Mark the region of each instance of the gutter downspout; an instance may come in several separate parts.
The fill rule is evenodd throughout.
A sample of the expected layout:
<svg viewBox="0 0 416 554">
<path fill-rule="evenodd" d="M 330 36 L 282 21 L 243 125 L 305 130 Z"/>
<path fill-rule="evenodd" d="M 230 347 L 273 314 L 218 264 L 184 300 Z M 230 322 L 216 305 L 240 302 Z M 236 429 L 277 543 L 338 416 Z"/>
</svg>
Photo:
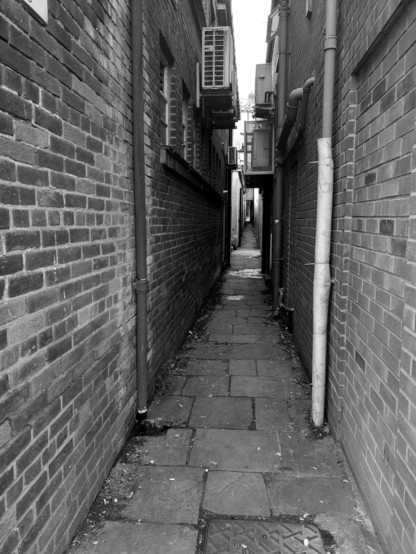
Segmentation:
<svg viewBox="0 0 416 554">
<path fill-rule="evenodd" d="M 312 368 L 312 422 L 315 427 L 321 427 L 324 422 L 326 370 L 328 313 L 331 282 L 329 261 L 330 257 L 334 174 L 332 152 L 332 134 L 334 99 L 335 66 L 337 42 L 337 0 L 326 0 L 326 34 L 324 48 L 325 53 L 324 74 L 322 138 L 318 139 L 318 175 L 317 216 L 315 246 L 315 255 L 313 293 L 313 345 Z"/>
<path fill-rule="evenodd" d="M 287 155 L 289 158 L 290 153 L 294 150 L 302 139 L 306 128 L 306 124 L 308 107 L 310 91 L 312 87 L 315 83 L 315 78 L 311 77 L 304 83 L 303 88 L 303 94 L 301 106 L 300 105 L 299 123 L 296 135 L 294 140 Z"/>
<path fill-rule="evenodd" d="M 292 91 L 289 95 L 286 110 L 284 125 L 280 135 L 277 147 L 280 151 L 285 152 L 286 143 L 289 137 L 292 128 L 296 120 L 297 115 L 300 103 L 301 103 L 303 95 L 303 88 L 297 88 Z"/>
<path fill-rule="evenodd" d="M 133 285 L 136 296 L 136 360 L 137 382 L 137 403 L 136 420 L 141 420 L 147 418 L 147 296 L 148 290 L 147 267 L 146 215 L 144 137 L 144 98 L 143 75 L 143 0 L 131 0 L 132 68 L 133 124 L 133 154 L 135 218 L 136 266 L 136 279 Z"/>
<path fill-rule="evenodd" d="M 282 218 L 283 208 L 282 204 L 283 196 L 283 165 L 284 157 L 282 152 L 277 150 L 276 178 L 275 182 L 273 198 L 273 216 L 272 239 L 273 244 L 272 253 L 272 286 L 273 306 L 278 312 L 279 299 L 282 241 Z M 286 93 L 287 83 L 287 59 L 288 55 L 287 48 L 288 6 L 288 0 L 282 0 L 279 5 L 279 65 L 277 89 L 277 120 L 276 141 L 278 144 L 285 120 Z"/>
<path fill-rule="evenodd" d="M 286 144 L 289 138 L 293 126 L 296 121 L 300 104 L 299 123 L 294 143 L 291 149 L 300 141 L 306 128 L 306 124 L 308 105 L 310 90 L 315 82 L 315 78 L 311 77 L 304 84 L 302 88 L 294 89 L 290 94 L 288 100 L 284 125 L 278 144 L 278 149 L 284 152 L 286 148 Z"/>
</svg>

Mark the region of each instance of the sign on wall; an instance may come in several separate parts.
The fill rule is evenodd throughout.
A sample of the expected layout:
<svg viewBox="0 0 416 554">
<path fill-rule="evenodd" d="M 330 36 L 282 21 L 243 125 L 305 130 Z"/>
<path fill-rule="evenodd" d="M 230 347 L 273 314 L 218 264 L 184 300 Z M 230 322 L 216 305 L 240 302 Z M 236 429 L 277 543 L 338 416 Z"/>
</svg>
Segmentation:
<svg viewBox="0 0 416 554">
<path fill-rule="evenodd" d="M 48 0 L 23 0 L 23 1 L 40 19 L 46 23 L 48 19 Z"/>
</svg>

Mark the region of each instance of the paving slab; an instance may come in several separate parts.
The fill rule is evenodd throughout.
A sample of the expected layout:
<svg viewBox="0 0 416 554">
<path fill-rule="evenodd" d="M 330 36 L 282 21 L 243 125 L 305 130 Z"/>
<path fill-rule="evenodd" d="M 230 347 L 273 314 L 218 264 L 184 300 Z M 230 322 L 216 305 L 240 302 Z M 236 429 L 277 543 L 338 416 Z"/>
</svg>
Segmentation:
<svg viewBox="0 0 416 554">
<path fill-rule="evenodd" d="M 228 371 L 229 365 L 227 361 L 207 360 L 186 360 L 184 367 L 179 367 L 176 371 L 177 374 L 191 376 L 205 375 L 210 376 L 215 376 L 228 375 Z"/>
<path fill-rule="evenodd" d="M 199 344 L 194 347 L 188 348 L 181 353 L 180 358 L 197 359 L 207 359 L 216 360 L 227 359 L 230 351 L 231 346 L 225 345 L 201 345 Z"/>
<path fill-rule="evenodd" d="M 304 372 L 302 368 L 291 360 L 286 360 L 279 359 L 275 360 L 258 360 L 257 366 L 258 368 L 258 376 L 275 376 L 278 378 L 304 378 Z"/>
<path fill-rule="evenodd" d="M 192 429 L 169 429 L 165 435 L 159 436 L 149 436 L 145 438 L 140 449 L 142 464 L 149 464 L 171 466 L 184 466 L 187 460 L 193 431 Z"/>
<path fill-rule="evenodd" d="M 118 522 L 108 521 L 90 545 L 78 550 L 79 554 L 161 554 L 195 554 L 198 532 L 192 527 L 184 525 L 170 525 L 147 523 L 136 524 L 127 522 Z"/>
<path fill-rule="evenodd" d="M 266 342 L 267 343 L 262 344 L 244 345 L 233 345 L 229 347 L 227 354 L 229 359 L 247 359 L 266 360 L 279 359 L 283 353 L 283 349 L 279 346 L 272 346 Z"/>
<path fill-rule="evenodd" d="M 263 476 L 259 473 L 247 473 L 223 471 L 210 471 L 207 478 L 206 489 L 203 502 L 203 508 L 217 514 L 249 516 L 262 516 L 269 517 L 271 514 L 267 492 Z"/>
<path fill-rule="evenodd" d="M 275 472 L 279 470 L 281 463 L 279 455 L 278 437 L 276 433 L 271 431 L 257 431 L 210 429 L 197 429 L 189 462 L 190 466 L 206 467 L 212 469 L 238 471 L 261 472 Z"/>
<path fill-rule="evenodd" d="M 193 402 L 192 398 L 180 396 L 176 396 L 164 395 L 166 396 L 156 397 L 151 404 L 148 411 L 148 420 L 153 421 L 157 421 L 162 424 L 181 426 L 187 422 L 189 418 Z"/>
<path fill-rule="evenodd" d="M 255 398 L 255 408 L 256 430 L 268 430 L 272 429 L 283 430 L 288 429 L 290 421 L 286 402 L 284 398 L 279 400 L 274 398 Z"/>
<path fill-rule="evenodd" d="M 229 365 L 229 375 L 257 376 L 257 360 L 230 360 Z"/>
<path fill-rule="evenodd" d="M 231 377 L 230 395 L 234 396 L 257 397 L 255 398 L 264 397 L 272 398 L 281 397 L 284 393 L 284 389 L 279 381 L 275 379 L 266 377 L 245 376 L 235 375 Z"/>
<path fill-rule="evenodd" d="M 186 383 L 187 377 L 183 376 L 173 376 L 168 379 L 166 394 L 174 396 L 178 396 L 182 395 L 182 391 Z"/>
<path fill-rule="evenodd" d="M 243 325 L 248 322 L 246 318 L 236 317 L 234 314 L 225 313 L 220 316 L 216 316 L 211 323 L 206 326 L 208 330 L 216 331 L 219 326 L 224 326 L 231 325 L 229 326 L 238 325 Z"/>
<path fill-rule="evenodd" d="M 279 432 L 282 455 L 282 464 L 288 473 L 291 471 L 298 475 L 308 475 L 314 478 L 319 475 L 322 476 L 342 476 L 346 478 L 343 462 L 343 458 L 339 449 L 330 436 L 320 439 L 309 438 L 306 431 L 302 434 L 283 431 Z"/>
<path fill-rule="evenodd" d="M 352 489 L 347 479 L 330 477 L 324 478 L 317 475 L 313 480 L 309 477 L 294 477 L 289 480 L 282 479 L 278 476 L 272 474 L 268 486 L 268 490 L 270 501 L 274 515 L 285 514 L 295 514 L 301 516 L 305 514 L 340 513 L 351 518 L 354 512 L 354 501 Z"/>
<path fill-rule="evenodd" d="M 259 335 L 249 334 L 222 333 L 212 333 L 209 338 L 210 342 L 221 342 L 231 344 L 252 344 L 265 341 L 264 337 L 260 337 Z"/>
<path fill-rule="evenodd" d="M 234 332 L 238 334 L 254 334 L 263 336 L 266 335 L 269 337 L 276 338 L 276 331 L 274 328 L 267 325 L 263 323 L 249 324 L 244 325 L 234 325 Z"/>
<path fill-rule="evenodd" d="M 194 467 L 174 467 L 144 466 L 139 468 L 136 485 L 138 488 L 123 511 L 123 515 L 131 519 L 155 523 L 177 523 L 196 524 L 198 520 L 199 510 L 202 495 L 204 470 Z"/>
<path fill-rule="evenodd" d="M 229 376 L 203 376 L 194 376 L 188 377 L 185 385 L 183 389 L 183 394 L 190 396 L 227 396 L 229 388 Z"/>
<path fill-rule="evenodd" d="M 233 327 L 234 327 L 233 323 L 229 322 L 227 317 L 227 321 L 225 322 L 219 321 L 221 322 L 214 321 L 211 323 L 207 325 L 207 329 L 208 335 L 209 333 L 214 331 L 216 333 L 232 333 L 233 331 Z"/>
<path fill-rule="evenodd" d="M 225 429 L 247 429 L 253 424 L 253 418 L 252 401 L 248 398 L 229 398 L 225 397 L 207 398 L 196 398 L 191 414 L 189 422 L 190 427 Z"/>
</svg>

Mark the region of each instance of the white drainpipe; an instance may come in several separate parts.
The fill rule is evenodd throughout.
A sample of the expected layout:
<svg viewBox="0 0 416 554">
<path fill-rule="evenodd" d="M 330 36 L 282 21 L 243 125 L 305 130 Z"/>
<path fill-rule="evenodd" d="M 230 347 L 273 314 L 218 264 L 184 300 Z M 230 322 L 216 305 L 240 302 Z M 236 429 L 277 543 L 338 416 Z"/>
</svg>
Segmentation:
<svg viewBox="0 0 416 554">
<path fill-rule="evenodd" d="M 312 422 L 315 427 L 321 427 L 324 423 L 326 372 L 328 315 L 329 300 L 331 281 L 329 261 L 330 257 L 332 219 L 333 187 L 332 130 L 333 118 L 335 63 L 337 43 L 336 29 L 337 23 L 337 0 L 326 0 L 326 24 L 324 77 L 322 138 L 318 139 L 318 175 L 317 216 L 315 246 L 315 255 L 313 293 L 313 343 L 312 366 Z"/>
</svg>

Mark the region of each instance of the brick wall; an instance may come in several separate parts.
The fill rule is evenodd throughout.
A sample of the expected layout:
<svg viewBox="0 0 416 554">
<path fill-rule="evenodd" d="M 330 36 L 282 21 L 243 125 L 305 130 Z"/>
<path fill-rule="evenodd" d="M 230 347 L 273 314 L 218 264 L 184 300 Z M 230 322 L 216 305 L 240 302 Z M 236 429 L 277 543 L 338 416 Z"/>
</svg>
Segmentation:
<svg viewBox="0 0 416 554">
<path fill-rule="evenodd" d="M 339 45 L 337 59 L 333 144 L 335 171 L 331 257 L 331 274 L 334 280 L 331 292 L 328 343 L 327 418 L 344 448 L 373 517 L 373 521 L 388 552 L 403 554 L 413 552 L 416 541 L 416 502 L 415 379 L 414 224 L 416 69 L 416 4 L 405 0 L 385 0 L 378 3 L 340 0 L 338 24 Z M 311 93 L 306 139 L 289 161 L 285 177 L 291 192 L 285 196 L 288 240 L 285 245 L 289 258 L 285 277 L 289 292 L 292 279 L 299 297 L 291 297 L 295 310 L 295 336 L 306 365 L 310 369 L 311 362 L 312 304 L 313 260 L 317 178 L 315 173 L 316 140 L 321 128 L 322 101 L 323 26 L 325 18 L 322 5 L 314 5 L 311 20 L 306 19 L 303 4 L 292 2 L 289 29 L 290 45 L 289 90 L 301 85 L 306 77 L 314 75 L 317 81 Z"/>
<path fill-rule="evenodd" d="M 128 2 L 49 2 L 49 23 L 44 27 L 18 2 L 6 0 L 0 6 L 0 326 L 0 545 L 1 552 L 50 552 L 61 553 L 96 494 L 123 441 L 134 403 L 134 328 L 135 300 L 130 287 L 133 269 L 132 257 L 131 124 L 129 18 Z"/>
<path fill-rule="evenodd" d="M 22 4 L 14 0 L 2 0 L 0 11 L 0 545 L 0 552 L 37 554 L 62 552 L 91 504 L 120 449 L 133 418 L 135 403 L 135 296 L 132 291 L 135 268 L 132 165 L 130 1 L 126 0 L 59 0 L 49 3 L 49 24 L 41 25 Z M 159 4 L 144 1 L 145 71 L 145 130 L 148 242 L 149 304 L 149 393 L 162 363 L 175 353 L 203 299 L 221 269 L 222 192 L 226 175 L 223 154 L 227 147 L 228 133 L 203 131 L 201 113 L 195 107 L 196 61 L 200 61 L 200 35 L 188 2 Z M 162 33 L 175 59 L 172 84 L 172 151 L 167 164 L 161 164 L 159 46 Z M 192 97 L 187 119 L 194 124 L 195 149 L 189 148 L 184 161 L 178 124 L 184 83 Z M 212 162 L 204 177 L 197 173 L 204 157 Z"/>
<path fill-rule="evenodd" d="M 293 90 L 302 86 L 307 79 L 315 77 L 315 85 L 311 88 L 309 97 L 307 123 L 303 142 L 288 156 L 284 171 L 284 203 L 283 224 L 285 240 L 282 249 L 285 268 L 282 283 L 285 288 L 285 305 L 294 309 L 295 339 L 301 356 L 309 371 L 312 352 L 312 312 L 313 268 L 314 257 L 317 172 L 317 154 L 316 141 L 321 129 L 322 101 L 323 52 L 322 47 L 322 23 L 324 16 L 324 5 L 320 3 L 314 5 L 313 17 L 309 20 L 305 15 L 305 6 L 303 2 L 290 2 L 290 12 L 289 27 L 296 24 L 296 33 L 289 32 L 288 39 L 289 62 L 288 67 L 288 94 Z M 293 134 L 288 143 L 289 152 L 293 139 Z"/>
<path fill-rule="evenodd" d="M 149 209 L 148 219 L 149 299 L 149 359 L 151 374 L 155 374 L 162 363 L 175 354 L 207 293 L 220 274 L 222 261 L 222 194 L 226 177 L 224 156 L 229 142 L 228 131 L 215 131 L 211 134 L 204 126 L 201 109 L 197 107 L 197 62 L 201 65 L 201 33 L 196 24 L 189 2 L 180 3 L 177 8 L 173 2 L 157 5 L 145 2 L 145 72 L 151 76 L 145 86 L 146 116 L 153 119 L 146 133 L 146 154 Z M 161 143 L 158 128 L 158 112 L 160 104 L 159 77 L 155 69 L 160 67 L 161 53 L 161 35 L 163 50 L 170 60 L 171 84 L 171 117 L 170 148 L 167 152 L 167 163 L 161 163 Z M 188 94 L 188 142 L 184 152 L 181 142 L 181 109 L 184 87 Z"/>
<path fill-rule="evenodd" d="M 353 78 L 349 84 L 354 95 L 355 125 L 355 173 L 352 193 L 350 254 L 348 288 L 344 417 L 341 432 L 366 496 L 372 504 L 377 524 L 391 552 L 411 552 L 415 544 L 416 476 L 412 467 L 416 449 L 414 421 L 412 417 L 412 400 L 415 384 L 411 368 L 415 352 L 413 346 L 415 329 L 411 319 L 406 323 L 405 313 L 412 313 L 411 303 L 405 311 L 405 306 L 412 294 L 409 279 L 409 227 L 415 210 L 411 194 L 415 184 L 412 180 L 412 155 L 415 142 L 416 10 L 412 3 L 401 3 L 401 11 L 393 15 L 394 3 L 388 3 L 376 13 L 375 23 L 370 9 L 362 31 L 370 33 L 369 48 L 364 52 L 353 43 L 354 54 L 348 67 L 354 64 Z M 383 41 L 374 44 L 381 36 Z"/>
</svg>

